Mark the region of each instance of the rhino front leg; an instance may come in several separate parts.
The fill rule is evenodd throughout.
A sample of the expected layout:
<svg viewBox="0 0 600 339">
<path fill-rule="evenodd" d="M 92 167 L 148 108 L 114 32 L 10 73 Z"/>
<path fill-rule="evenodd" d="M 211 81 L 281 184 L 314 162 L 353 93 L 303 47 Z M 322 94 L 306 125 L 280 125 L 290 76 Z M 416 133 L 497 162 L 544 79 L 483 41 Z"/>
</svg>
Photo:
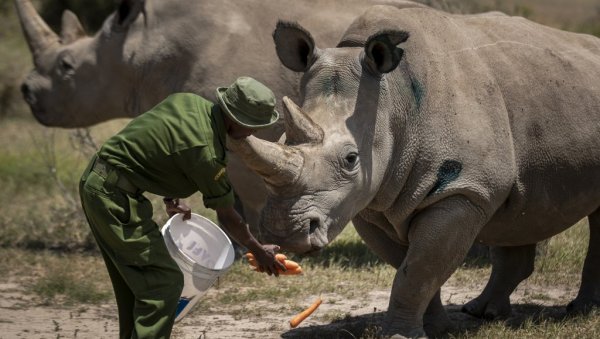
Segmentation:
<svg viewBox="0 0 600 339">
<path fill-rule="evenodd" d="M 567 311 L 572 314 L 581 313 L 585 313 L 589 311 L 594 307 L 600 307 L 600 218 L 600 208 L 588 217 L 590 234 L 588 250 L 583 269 L 580 288 L 577 296 L 567 307 Z"/>
<path fill-rule="evenodd" d="M 359 215 L 353 219 L 353 223 L 357 232 L 370 249 L 379 257 L 387 263 L 396 268 L 400 267 L 406 256 L 408 247 L 400 244 L 394 241 L 377 225 L 367 221 Z M 447 332 L 451 327 L 451 322 L 442 304 L 439 289 L 430 302 L 423 317 L 425 332 L 430 336 L 434 337 Z M 381 222 L 388 222 L 383 220 Z"/>
<path fill-rule="evenodd" d="M 415 337 L 424 336 L 423 325 L 423 316 L 433 298 L 443 284 L 451 275 L 464 259 L 477 234 L 486 221 L 483 211 L 463 196 L 452 196 L 428 207 L 417 215 L 411 223 L 409 234 L 409 248 L 405 259 L 397 271 L 394 281 L 386 321 L 384 325 L 385 334 L 393 335 L 397 334 L 408 337 Z"/>
<path fill-rule="evenodd" d="M 531 243 L 530 245 L 509 247 L 491 247 L 492 272 L 487 284 L 483 291 L 480 295 L 463 306 L 462 311 L 474 316 L 487 319 L 493 319 L 506 317 L 511 313 L 510 296 L 519 283 L 531 275 L 533 271 L 536 245 Z"/>
</svg>

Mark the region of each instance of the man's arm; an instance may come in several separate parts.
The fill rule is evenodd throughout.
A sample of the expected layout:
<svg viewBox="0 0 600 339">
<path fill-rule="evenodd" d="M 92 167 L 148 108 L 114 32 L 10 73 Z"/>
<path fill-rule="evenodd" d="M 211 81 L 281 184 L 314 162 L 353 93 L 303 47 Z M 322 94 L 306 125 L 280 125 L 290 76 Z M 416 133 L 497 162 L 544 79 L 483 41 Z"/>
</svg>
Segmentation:
<svg viewBox="0 0 600 339">
<path fill-rule="evenodd" d="M 261 268 L 270 275 L 274 273 L 277 277 L 280 271 L 285 271 L 286 269 L 282 263 L 275 259 L 275 252 L 279 251 L 279 246 L 275 245 L 261 245 L 250 232 L 248 226 L 241 216 L 237 213 L 233 207 L 222 207 L 216 209 L 217 214 L 223 228 L 239 243 L 246 247 L 249 251 L 253 253 L 257 261 L 259 269 Z"/>
</svg>

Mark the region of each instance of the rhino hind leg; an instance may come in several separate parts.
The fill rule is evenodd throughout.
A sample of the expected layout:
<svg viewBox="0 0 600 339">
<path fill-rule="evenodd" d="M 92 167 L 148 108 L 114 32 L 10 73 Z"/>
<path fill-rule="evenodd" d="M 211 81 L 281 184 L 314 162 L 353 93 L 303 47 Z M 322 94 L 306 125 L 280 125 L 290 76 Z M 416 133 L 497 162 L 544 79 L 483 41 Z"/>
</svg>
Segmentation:
<svg viewBox="0 0 600 339">
<path fill-rule="evenodd" d="M 590 234 L 588 250 L 583 269 L 580 288 L 577 297 L 567 305 L 567 313 L 574 314 L 586 313 L 590 311 L 595 307 L 600 307 L 600 269 L 598 269 L 600 266 L 600 208 L 588 217 Z"/>
<path fill-rule="evenodd" d="M 507 317 L 511 313 L 510 296 L 520 282 L 530 276 L 534 268 L 535 252 L 536 244 L 508 247 L 491 247 L 492 272 L 489 280 L 483 291 L 480 295 L 463 306 L 462 311 L 476 317 L 488 319 L 494 319 Z"/>
</svg>

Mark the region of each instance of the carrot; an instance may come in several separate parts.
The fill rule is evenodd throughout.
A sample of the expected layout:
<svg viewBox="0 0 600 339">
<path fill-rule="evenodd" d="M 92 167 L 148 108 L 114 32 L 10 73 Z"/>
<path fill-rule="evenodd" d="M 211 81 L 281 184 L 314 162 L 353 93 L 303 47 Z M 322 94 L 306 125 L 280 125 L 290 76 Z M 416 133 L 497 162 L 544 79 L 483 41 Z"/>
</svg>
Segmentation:
<svg viewBox="0 0 600 339">
<path fill-rule="evenodd" d="M 293 328 L 297 327 L 300 323 L 313 313 L 320 305 L 322 303 L 322 299 L 320 297 L 316 299 L 316 300 L 312 305 L 300 313 L 290 320 L 290 326 Z"/>
<path fill-rule="evenodd" d="M 287 260 L 286 256 L 282 254 L 276 254 L 276 259 L 286 266 L 286 271 L 280 270 L 279 269 L 279 273 L 283 275 L 293 275 L 302 274 L 302 269 L 299 264 L 291 260 Z M 254 256 L 251 252 L 246 253 L 246 257 L 253 270 L 260 272 L 264 272 L 265 271 L 257 269 L 258 264 Z"/>
<path fill-rule="evenodd" d="M 278 261 L 282 262 L 287 259 L 287 256 L 283 255 L 285 254 L 277 253 L 275 256 L 275 257 Z M 249 260 L 255 260 L 255 259 L 254 255 L 250 252 L 247 252 L 246 254 L 246 258 Z"/>
<path fill-rule="evenodd" d="M 285 260 L 283 263 L 285 266 L 287 270 L 294 270 L 300 268 L 300 265 L 297 263 L 293 261 L 289 260 Z"/>
</svg>

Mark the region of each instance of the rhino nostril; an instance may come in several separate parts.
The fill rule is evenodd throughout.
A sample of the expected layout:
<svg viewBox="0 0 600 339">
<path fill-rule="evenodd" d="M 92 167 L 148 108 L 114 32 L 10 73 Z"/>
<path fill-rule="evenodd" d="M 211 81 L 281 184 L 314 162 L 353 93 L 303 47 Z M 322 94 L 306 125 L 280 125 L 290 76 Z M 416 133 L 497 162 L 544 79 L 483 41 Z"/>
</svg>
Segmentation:
<svg viewBox="0 0 600 339">
<path fill-rule="evenodd" d="M 27 84 L 23 83 L 21 86 L 21 93 L 25 96 L 27 96 L 29 93 L 30 92 L 29 87 Z"/>
<path fill-rule="evenodd" d="M 30 105 L 34 105 L 36 104 L 36 100 L 35 95 L 31 89 L 28 85 L 24 83 L 24 84 L 21 85 L 21 89 L 20 87 L 24 100 Z"/>
<path fill-rule="evenodd" d="M 316 230 L 320 225 L 319 219 L 310 219 L 309 232 L 309 234 L 311 234 L 315 232 Z"/>
</svg>

